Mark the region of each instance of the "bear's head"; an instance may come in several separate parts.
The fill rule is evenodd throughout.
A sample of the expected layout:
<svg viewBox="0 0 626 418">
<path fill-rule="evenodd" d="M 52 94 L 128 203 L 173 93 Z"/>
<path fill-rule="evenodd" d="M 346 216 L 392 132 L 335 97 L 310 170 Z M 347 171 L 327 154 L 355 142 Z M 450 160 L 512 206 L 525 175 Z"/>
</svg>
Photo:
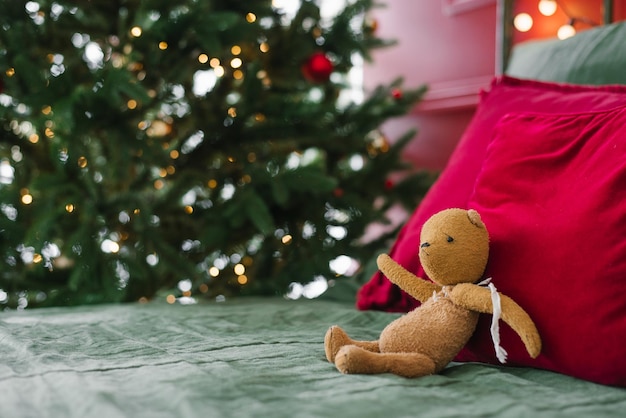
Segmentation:
<svg viewBox="0 0 626 418">
<path fill-rule="evenodd" d="M 482 277 L 487 263 L 489 252 L 489 237 L 488 232 L 479 215 L 475 210 L 466 210 L 454 208 L 444 210 L 434 215 L 426 221 L 422 228 L 420 239 L 419 257 L 422 265 L 429 278 L 440 285 L 452 285 L 460 283 L 474 283 Z"/>
</svg>

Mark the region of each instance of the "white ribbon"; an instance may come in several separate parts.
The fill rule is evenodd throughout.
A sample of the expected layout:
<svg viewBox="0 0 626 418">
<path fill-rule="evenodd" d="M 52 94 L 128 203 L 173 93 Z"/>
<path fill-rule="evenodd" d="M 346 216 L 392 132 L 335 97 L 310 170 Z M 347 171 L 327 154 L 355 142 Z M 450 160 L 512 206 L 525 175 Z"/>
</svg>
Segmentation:
<svg viewBox="0 0 626 418">
<path fill-rule="evenodd" d="M 501 363 L 506 363 L 507 356 L 508 354 L 504 348 L 500 345 L 499 322 L 502 313 L 500 296 L 495 286 L 491 282 L 491 278 L 488 278 L 477 284 L 481 286 L 487 285 L 491 292 L 491 297 L 493 308 L 492 320 L 490 329 L 496 355 L 496 356 Z"/>
</svg>

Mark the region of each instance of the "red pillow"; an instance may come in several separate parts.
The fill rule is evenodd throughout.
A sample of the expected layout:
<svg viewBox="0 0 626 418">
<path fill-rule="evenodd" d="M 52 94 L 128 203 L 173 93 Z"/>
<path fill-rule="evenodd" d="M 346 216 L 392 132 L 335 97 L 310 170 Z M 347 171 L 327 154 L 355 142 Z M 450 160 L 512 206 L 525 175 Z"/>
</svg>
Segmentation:
<svg viewBox="0 0 626 418">
<path fill-rule="evenodd" d="M 421 227 L 428 218 L 441 210 L 453 207 L 466 208 L 477 176 L 484 160 L 486 147 L 493 135 L 494 127 L 501 117 L 507 113 L 525 111 L 556 113 L 579 112 L 593 110 L 606 110 L 626 103 L 626 86 L 590 86 L 559 84 L 517 79 L 504 76 L 493 79 L 490 91 L 481 92 L 481 99 L 475 114 L 443 172 L 399 234 L 390 252 L 391 257 L 406 268 L 421 277 L 427 278 L 417 257 Z M 388 281 L 379 271 L 357 293 L 357 308 L 405 312 L 419 305 L 417 301 Z"/>
<path fill-rule="evenodd" d="M 528 356 L 518 336 L 506 325 L 501 328 L 502 347 L 509 352 L 508 364 L 541 368 L 604 384 L 626 386 L 626 357 L 624 348 L 626 330 L 626 105 L 613 110 L 564 115 L 532 114 L 509 114 L 502 119 L 490 145 L 468 206 L 479 212 L 490 233 L 490 257 L 485 276 L 490 277 L 498 290 L 516 300 L 534 320 L 543 340 L 542 354 L 534 361 Z M 489 330 L 491 317 L 483 314 L 475 335 L 456 359 L 461 360 L 497 363 Z"/>
</svg>

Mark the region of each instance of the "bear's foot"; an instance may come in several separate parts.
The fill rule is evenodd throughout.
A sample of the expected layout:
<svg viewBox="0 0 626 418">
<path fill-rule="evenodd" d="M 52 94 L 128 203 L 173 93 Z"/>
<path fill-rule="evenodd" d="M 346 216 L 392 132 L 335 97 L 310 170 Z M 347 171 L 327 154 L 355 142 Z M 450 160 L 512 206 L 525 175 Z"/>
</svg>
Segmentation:
<svg viewBox="0 0 626 418">
<path fill-rule="evenodd" d="M 324 345 L 326 357 L 329 362 L 334 363 L 335 356 L 340 349 L 345 345 L 350 344 L 351 340 L 345 332 L 339 326 L 335 325 L 327 330 L 324 340 Z"/>
<path fill-rule="evenodd" d="M 369 351 L 355 345 L 346 345 L 337 352 L 335 358 L 335 364 L 338 370 L 345 374 L 371 374 L 390 373 L 409 378 L 424 376 L 434 374 L 436 371 L 435 363 L 428 356 L 418 353 L 382 353 Z"/>
<path fill-rule="evenodd" d="M 379 351 L 378 341 L 359 341 L 353 340 L 347 335 L 345 331 L 335 324 L 334 326 L 330 327 L 326 333 L 324 340 L 324 344 L 326 357 L 329 362 L 334 363 L 337 352 L 344 346 L 349 345 L 355 345 L 368 351 L 377 352 Z"/>
</svg>

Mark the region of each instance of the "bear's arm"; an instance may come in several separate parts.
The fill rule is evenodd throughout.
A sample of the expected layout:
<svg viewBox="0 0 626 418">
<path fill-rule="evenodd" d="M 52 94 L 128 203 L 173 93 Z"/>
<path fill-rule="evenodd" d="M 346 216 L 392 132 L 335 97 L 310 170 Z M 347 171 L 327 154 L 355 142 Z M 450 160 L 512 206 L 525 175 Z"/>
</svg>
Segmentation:
<svg viewBox="0 0 626 418">
<path fill-rule="evenodd" d="M 519 335 L 525 345 L 528 352 L 532 358 L 536 358 L 540 353 L 542 343 L 537 329 L 534 323 L 528 314 L 513 300 L 509 297 L 499 292 L 501 303 L 502 319 Z M 467 283 L 455 285 L 449 294 L 450 299 L 457 305 L 467 309 L 483 313 L 493 314 L 493 307 L 490 289 L 473 284 Z"/>
<path fill-rule="evenodd" d="M 377 259 L 377 265 L 380 270 L 390 281 L 398 286 L 404 291 L 422 303 L 431 297 L 433 292 L 437 292 L 442 289 L 439 285 L 422 279 L 411 273 L 392 259 L 386 254 L 380 254 Z"/>
</svg>

